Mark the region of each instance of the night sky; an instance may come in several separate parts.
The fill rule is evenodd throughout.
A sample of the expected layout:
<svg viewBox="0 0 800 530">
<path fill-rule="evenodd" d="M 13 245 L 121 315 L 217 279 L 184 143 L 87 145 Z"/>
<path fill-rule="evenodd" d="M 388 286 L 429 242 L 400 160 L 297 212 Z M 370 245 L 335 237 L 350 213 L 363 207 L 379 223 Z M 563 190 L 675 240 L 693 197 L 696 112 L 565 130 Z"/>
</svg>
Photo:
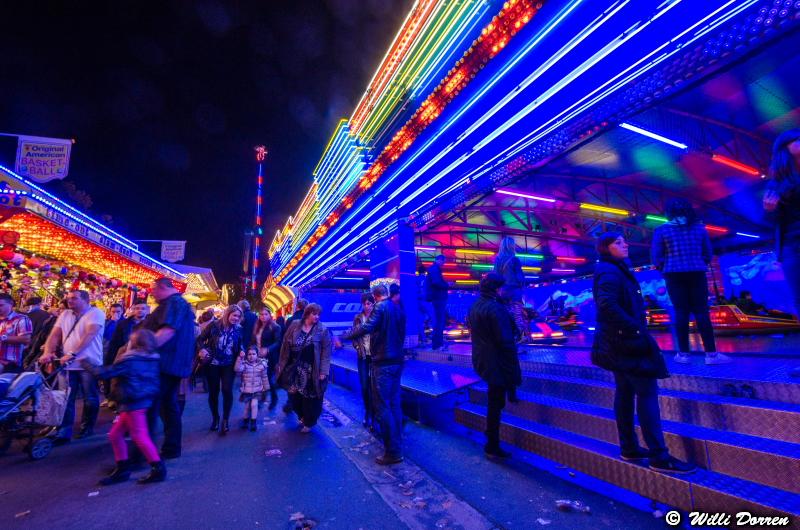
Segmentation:
<svg viewBox="0 0 800 530">
<path fill-rule="evenodd" d="M 413 1 L 409 0 L 294 0 L 159 2 L 121 0 L 103 3 L 5 2 L 0 11 L 5 28 L 0 32 L 2 80 L 0 87 L 0 131 L 77 139 L 67 180 L 90 195 L 93 203 L 88 214 L 113 216 L 112 227 L 132 239 L 188 240 L 186 264 L 212 267 L 220 283 L 235 281 L 242 267 L 242 233 L 253 221 L 255 201 L 255 167 L 253 146 L 264 143 L 270 151 L 266 168 L 265 211 L 266 244 L 298 205 L 312 180 L 311 174 L 337 121 L 351 114 Z M 13 167 L 16 139 L 0 138 L 0 163 Z M 59 184 L 45 186 L 71 203 Z"/>
</svg>

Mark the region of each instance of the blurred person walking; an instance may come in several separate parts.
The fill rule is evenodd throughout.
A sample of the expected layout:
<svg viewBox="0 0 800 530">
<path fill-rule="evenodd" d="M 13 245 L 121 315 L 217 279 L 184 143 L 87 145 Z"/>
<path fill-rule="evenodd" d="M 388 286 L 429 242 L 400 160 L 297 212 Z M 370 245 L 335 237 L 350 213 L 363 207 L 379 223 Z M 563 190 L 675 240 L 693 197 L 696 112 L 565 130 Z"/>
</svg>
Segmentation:
<svg viewBox="0 0 800 530">
<path fill-rule="evenodd" d="M 297 414 L 302 426 L 301 432 L 308 433 L 316 423 L 322 411 L 323 396 L 327 387 L 330 365 L 333 340 L 328 329 L 319 321 L 322 309 L 318 304 L 312 303 L 306 306 L 302 318 L 293 320 L 287 329 L 283 339 L 277 371 L 277 378 L 289 394 L 292 408 Z"/>
<path fill-rule="evenodd" d="M 594 364 L 613 373 L 616 387 L 614 407 L 622 459 L 629 461 L 644 461 L 648 459 L 651 468 L 658 471 L 681 473 L 693 471 L 695 466 L 669 456 L 661 426 L 657 379 L 669 377 L 665 362 L 658 346 L 647 330 L 646 315 L 640 286 L 628 266 L 628 244 L 619 232 L 606 232 L 597 238 L 596 249 L 599 256 L 594 275 L 593 294 L 597 310 L 597 328 L 590 358 Z M 638 421 L 649 452 L 644 451 L 639 445 L 634 423 L 634 408 L 638 414 Z"/>
<path fill-rule="evenodd" d="M 160 374 L 160 363 L 155 334 L 145 329 L 139 329 L 132 333 L 126 349 L 118 355 L 112 364 L 99 367 L 94 365 L 85 358 L 81 360 L 82 367 L 97 378 L 110 380 L 109 399 L 118 404 L 119 416 L 108 435 L 113 450 L 116 465 L 111 474 L 99 481 L 101 485 L 110 485 L 126 481 L 130 478 L 131 468 L 125 435 L 128 435 L 151 467 L 149 473 L 136 482 L 142 484 L 160 482 L 166 479 L 166 468 L 149 434 L 147 424 L 147 411 L 159 394 Z"/>
<path fill-rule="evenodd" d="M 716 344 L 708 307 L 708 287 L 706 273 L 712 258 L 711 241 L 705 226 L 698 218 L 691 204 L 683 198 L 674 198 L 667 202 L 665 214 L 669 221 L 655 229 L 652 241 L 652 261 L 664 276 L 668 293 L 674 307 L 674 328 L 678 349 L 674 361 L 681 363 L 690 363 L 689 324 L 690 314 L 694 315 L 706 355 L 705 363 L 710 365 L 732 362 L 728 356 L 716 352 Z"/>
</svg>

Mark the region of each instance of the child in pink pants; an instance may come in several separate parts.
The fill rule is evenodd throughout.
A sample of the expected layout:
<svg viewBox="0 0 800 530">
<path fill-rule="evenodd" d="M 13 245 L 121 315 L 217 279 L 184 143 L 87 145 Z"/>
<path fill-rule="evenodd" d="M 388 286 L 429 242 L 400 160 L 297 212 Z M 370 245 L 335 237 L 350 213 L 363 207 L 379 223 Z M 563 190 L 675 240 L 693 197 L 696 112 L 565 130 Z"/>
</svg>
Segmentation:
<svg viewBox="0 0 800 530">
<path fill-rule="evenodd" d="M 118 403 L 119 417 L 109 433 L 109 437 L 115 457 L 116 466 L 110 475 L 100 480 L 101 485 L 109 485 L 126 481 L 130 478 L 130 467 L 128 459 L 128 449 L 125 438 L 127 432 L 151 466 L 150 472 L 137 481 L 141 484 L 164 481 L 166 477 L 166 469 L 149 435 L 147 423 L 147 412 L 159 392 L 160 372 L 160 360 L 156 348 L 155 334 L 148 330 L 136 330 L 132 334 L 124 352 L 119 354 L 112 365 L 98 367 L 92 365 L 85 360 L 81 361 L 83 367 L 99 379 L 112 379 L 108 398 Z"/>
</svg>

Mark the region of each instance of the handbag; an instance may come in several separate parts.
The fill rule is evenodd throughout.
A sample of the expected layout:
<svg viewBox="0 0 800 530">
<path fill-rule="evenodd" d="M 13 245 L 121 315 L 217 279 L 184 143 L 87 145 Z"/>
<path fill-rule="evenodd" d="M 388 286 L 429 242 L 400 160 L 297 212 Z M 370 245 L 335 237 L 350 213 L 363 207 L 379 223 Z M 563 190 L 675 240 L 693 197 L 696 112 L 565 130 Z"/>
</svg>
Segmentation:
<svg viewBox="0 0 800 530">
<path fill-rule="evenodd" d="M 660 348 L 654 338 L 645 330 L 634 337 L 620 337 L 619 341 L 616 346 L 619 354 L 629 360 L 631 366 L 630 370 L 630 374 L 642 377 L 652 377 L 662 379 L 670 376 Z"/>
<path fill-rule="evenodd" d="M 304 348 L 308 346 L 308 343 L 312 341 L 315 324 L 306 336 L 300 348 L 296 353 L 290 350 L 290 358 L 282 370 L 278 379 L 279 386 L 288 391 L 292 383 L 292 378 L 297 369 L 297 367 L 300 361 L 300 354 Z"/>
</svg>

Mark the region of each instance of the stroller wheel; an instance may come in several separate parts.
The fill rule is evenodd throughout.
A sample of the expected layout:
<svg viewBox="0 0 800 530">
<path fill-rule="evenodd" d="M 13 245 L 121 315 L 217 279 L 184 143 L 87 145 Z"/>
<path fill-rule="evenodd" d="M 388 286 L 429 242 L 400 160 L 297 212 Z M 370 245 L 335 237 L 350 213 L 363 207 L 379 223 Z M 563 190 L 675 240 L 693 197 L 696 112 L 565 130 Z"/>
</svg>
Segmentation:
<svg viewBox="0 0 800 530">
<path fill-rule="evenodd" d="M 29 451 L 29 455 L 31 459 L 36 460 L 42 459 L 49 455 L 53 447 L 53 443 L 51 439 L 47 438 L 42 438 L 35 441 L 30 447 Z"/>
<path fill-rule="evenodd" d="M 8 450 L 12 444 L 13 438 L 11 434 L 7 433 L 0 433 L 0 456 L 4 455 Z"/>
</svg>

